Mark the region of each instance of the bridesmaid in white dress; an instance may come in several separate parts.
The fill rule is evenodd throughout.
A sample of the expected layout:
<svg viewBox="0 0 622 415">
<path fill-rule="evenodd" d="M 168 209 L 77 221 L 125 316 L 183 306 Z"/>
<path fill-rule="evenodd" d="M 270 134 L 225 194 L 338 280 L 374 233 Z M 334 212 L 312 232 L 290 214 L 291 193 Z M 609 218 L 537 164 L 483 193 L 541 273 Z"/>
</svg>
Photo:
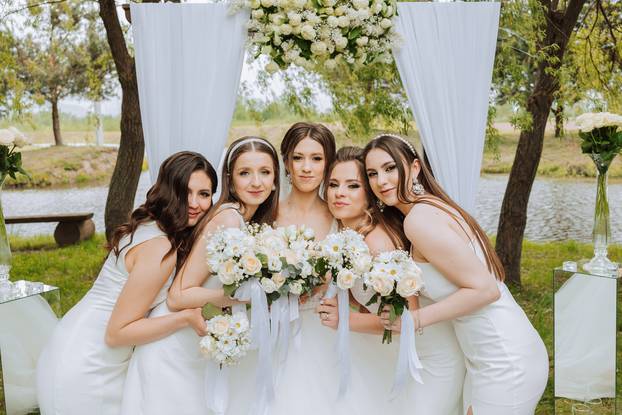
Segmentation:
<svg viewBox="0 0 622 415">
<path fill-rule="evenodd" d="M 245 226 L 245 222 L 262 223 L 273 223 L 278 205 L 278 159 L 275 148 L 264 139 L 256 137 L 244 137 L 232 143 L 225 157 L 222 173 L 223 182 L 220 198 L 214 207 L 195 228 L 192 249 L 187 261 L 177 274 L 168 295 L 168 299 L 153 310 L 151 318 L 174 315 L 174 310 L 192 309 L 209 303 L 219 308 L 237 303 L 225 295 L 221 284 L 208 267 L 205 256 L 206 235 L 223 228 Z M 129 415 L 185 415 L 192 415 L 209 413 L 204 389 L 207 363 L 199 348 L 200 337 L 192 329 L 181 329 L 159 340 L 137 347 L 131 359 L 125 388 L 121 413 Z M 231 375 L 244 383 L 245 389 L 241 391 L 233 388 L 231 395 L 237 393 L 249 398 L 253 397 L 254 360 L 252 354 L 243 359 L 239 366 L 231 368 Z M 231 398 L 231 404 L 235 406 L 236 398 Z"/>
<path fill-rule="evenodd" d="M 324 289 L 309 298 L 303 299 L 299 308 L 300 318 L 300 343 L 290 339 L 286 362 L 279 365 L 276 378 L 275 399 L 268 411 L 269 415 L 292 414 L 320 414 L 327 415 L 335 412 L 334 399 L 326 399 L 327 391 L 337 391 L 334 345 L 335 337 L 333 331 L 320 324 L 315 311 Z M 326 176 L 327 169 L 334 159 L 336 147 L 334 137 L 330 130 L 322 124 L 299 122 L 290 127 L 281 142 L 281 154 L 288 180 L 291 184 L 291 192 L 281 200 L 275 226 L 304 225 L 313 229 L 317 240 L 323 240 L 329 233 L 337 231 L 336 223 L 319 193 Z"/>
<path fill-rule="evenodd" d="M 154 341 L 187 326 L 201 332 L 205 326 L 200 309 L 190 309 L 163 317 L 145 318 L 150 310 L 165 299 L 174 268 L 184 262 L 187 252 L 184 243 L 191 229 L 205 214 L 211 205 L 211 195 L 217 184 L 217 175 L 209 163 L 200 153 L 180 152 L 171 156 L 161 165 L 157 180 L 147 194 L 147 201 L 133 212 L 128 223 L 119 227 L 112 236 L 111 250 L 92 288 L 61 320 L 40 357 L 37 372 L 38 399 L 42 415 L 119 415 L 128 364 L 134 346 Z"/>
<path fill-rule="evenodd" d="M 411 311 L 417 333 L 444 321 L 452 321 L 460 345 L 466 357 L 467 377 L 465 392 L 465 413 L 476 415 L 532 415 L 546 386 L 548 374 L 548 356 L 542 340 L 503 282 L 504 270 L 485 233 L 472 217 L 449 198 L 435 180 L 430 171 L 409 143 L 397 136 L 382 135 L 369 142 L 364 151 L 364 159 L 368 180 L 375 196 L 383 203 L 405 214 L 404 231 L 411 243 L 411 254 L 423 270 L 427 296 L 436 302 Z M 399 331 L 401 323 L 399 319 L 392 325 L 388 319 L 388 311 L 382 314 L 384 327 Z"/>
<path fill-rule="evenodd" d="M 351 339 L 353 389 L 347 398 L 357 403 L 356 414 L 368 414 L 389 413 L 393 414 L 458 415 L 462 412 L 462 394 L 465 372 L 464 356 L 459 346 L 451 322 L 441 322 L 429 328 L 424 335 L 417 338 L 417 351 L 423 366 L 423 384 L 411 382 L 398 399 L 389 402 L 390 390 L 393 382 L 399 347 L 399 341 L 383 345 L 379 336 L 385 330 L 377 313 L 378 305 L 364 306 L 372 296 L 371 290 L 364 291 L 360 278 L 351 293 L 361 312 L 350 312 L 350 330 L 354 332 Z M 341 227 L 353 229 L 365 236 L 365 241 L 373 254 L 398 249 L 407 249 L 410 245 L 403 232 L 401 218 L 394 216 L 385 218 L 373 202 L 374 197 L 365 178 L 365 170 L 361 158 L 363 149 L 356 147 L 343 147 L 338 152 L 334 163 L 329 169 L 329 178 L 326 190 L 326 198 L 330 211 L 339 222 Z M 324 299 L 318 308 L 322 324 L 333 329 L 337 329 L 339 320 L 337 299 Z M 419 303 L 426 305 L 432 302 L 423 298 Z"/>
</svg>

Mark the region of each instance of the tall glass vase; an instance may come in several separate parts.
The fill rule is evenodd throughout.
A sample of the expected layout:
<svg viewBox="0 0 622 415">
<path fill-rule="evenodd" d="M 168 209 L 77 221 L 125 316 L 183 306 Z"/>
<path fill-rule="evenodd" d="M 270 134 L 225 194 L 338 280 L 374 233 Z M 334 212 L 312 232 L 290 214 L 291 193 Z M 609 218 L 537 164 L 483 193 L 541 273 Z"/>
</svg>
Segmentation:
<svg viewBox="0 0 622 415">
<path fill-rule="evenodd" d="M 609 208 L 607 190 L 607 179 L 609 166 L 615 157 L 616 153 L 594 153 L 590 155 L 596 166 L 597 172 L 597 185 L 593 232 L 594 256 L 589 262 L 584 265 L 584 269 L 596 275 L 611 275 L 616 273 L 617 265 L 608 259 L 608 243 L 611 236 L 611 232 L 609 216 Z"/>
</svg>

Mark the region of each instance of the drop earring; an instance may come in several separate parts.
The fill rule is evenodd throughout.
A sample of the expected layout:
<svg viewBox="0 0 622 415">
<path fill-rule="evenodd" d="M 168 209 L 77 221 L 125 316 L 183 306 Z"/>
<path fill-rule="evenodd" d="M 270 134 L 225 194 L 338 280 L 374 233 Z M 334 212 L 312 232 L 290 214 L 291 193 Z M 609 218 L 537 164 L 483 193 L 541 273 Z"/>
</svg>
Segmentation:
<svg viewBox="0 0 622 415">
<path fill-rule="evenodd" d="M 423 185 L 415 178 L 413 182 L 412 189 L 413 193 L 419 196 L 425 193 L 425 190 Z"/>
<path fill-rule="evenodd" d="M 376 204 L 381 213 L 382 212 L 383 212 L 386 205 L 379 199 L 377 199 L 376 202 Z"/>
</svg>

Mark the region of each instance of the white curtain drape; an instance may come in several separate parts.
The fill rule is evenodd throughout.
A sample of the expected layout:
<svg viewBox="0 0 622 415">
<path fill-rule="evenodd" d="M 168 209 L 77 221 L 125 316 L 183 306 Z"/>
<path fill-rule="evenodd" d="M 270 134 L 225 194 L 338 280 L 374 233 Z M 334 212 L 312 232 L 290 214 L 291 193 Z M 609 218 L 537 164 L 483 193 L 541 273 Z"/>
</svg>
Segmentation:
<svg viewBox="0 0 622 415">
<path fill-rule="evenodd" d="M 229 4 L 145 4 L 131 3 L 131 10 L 141 114 L 151 181 L 154 182 L 161 162 L 174 152 L 185 150 L 200 152 L 216 167 L 219 163 L 234 111 L 243 61 L 248 13 L 242 11 L 230 16 L 228 12 Z"/>
<path fill-rule="evenodd" d="M 616 347 L 616 302 L 617 296 L 616 279 L 576 273 L 555 293 L 554 326 L 555 348 L 555 396 L 579 400 L 586 400 L 607 397 L 615 397 Z"/>
<path fill-rule="evenodd" d="M 474 213 L 485 135 L 487 113 L 498 27 L 500 4 L 495 2 L 461 3 L 403 3 L 398 3 L 399 14 L 395 20 L 396 29 L 403 39 L 400 45 L 393 50 L 399 72 L 410 103 L 423 144 L 436 178 L 452 198 L 470 213 Z"/>
</svg>

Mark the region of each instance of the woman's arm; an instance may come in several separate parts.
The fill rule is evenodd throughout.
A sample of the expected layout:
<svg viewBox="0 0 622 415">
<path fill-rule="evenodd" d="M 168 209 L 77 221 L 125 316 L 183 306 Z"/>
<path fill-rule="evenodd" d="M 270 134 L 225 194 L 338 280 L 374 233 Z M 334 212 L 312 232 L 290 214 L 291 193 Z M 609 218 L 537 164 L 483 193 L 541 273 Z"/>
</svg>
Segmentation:
<svg viewBox="0 0 622 415">
<path fill-rule="evenodd" d="M 226 209 L 216 215 L 206 226 L 202 234 L 196 241 L 186 262 L 175 278 L 167 299 L 167 304 L 171 310 L 178 310 L 201 307 L 209 303 L 219 307 L 224 307 L 240 303 L 227 297 L 222 288 L 212 289 L 201 287 L 208 277 L 215 279 L 214 275 L 210 277 L 211 271 L 206 260 L 206 247 L 207 239 L 211 233 L 220 231 L 224 228 L 238 227 L 240 223 L 239 214 L 231 209 Z"/>
<path fill-rule="evenodd" d="M 404 225 L 406 235 L 416 250 L 451 282 L 458 287 L 457 291 L 444 299 L 433 304 L 417 309 L 419 326 L 423 327 L 443 321 L 451 320 L 461 316 L 468 315 L 497 300 L 500 294 L 495 277 L 480 260 L 469 243 L 450 226 L 447 214 L 434 207 L 426 205 L 419 205 L 412 209 L 418 209 L 409 214 L 405 220 Z"/>
<path fill-rule="evenodd" d="M 164 238 L 154 238 L 134 247 L 126 254 L 126 258 L 131 255 L 132 265 L 127 281 L 122 290 L 113 309 L 105 334 L 105 343 L 111 347 L 138 345 L 154 341 L 167 336 L 181 328 L 192 326 L 199 335 L 205 335 L 205 322 L 200 316 L 200 310 L 188 310 L 150 319 L 146 317 L 155 298 L 168 279 L 175 265 L 176 254 L 163 259 L 171 247 L 170 242 Z"/>
</svg>

